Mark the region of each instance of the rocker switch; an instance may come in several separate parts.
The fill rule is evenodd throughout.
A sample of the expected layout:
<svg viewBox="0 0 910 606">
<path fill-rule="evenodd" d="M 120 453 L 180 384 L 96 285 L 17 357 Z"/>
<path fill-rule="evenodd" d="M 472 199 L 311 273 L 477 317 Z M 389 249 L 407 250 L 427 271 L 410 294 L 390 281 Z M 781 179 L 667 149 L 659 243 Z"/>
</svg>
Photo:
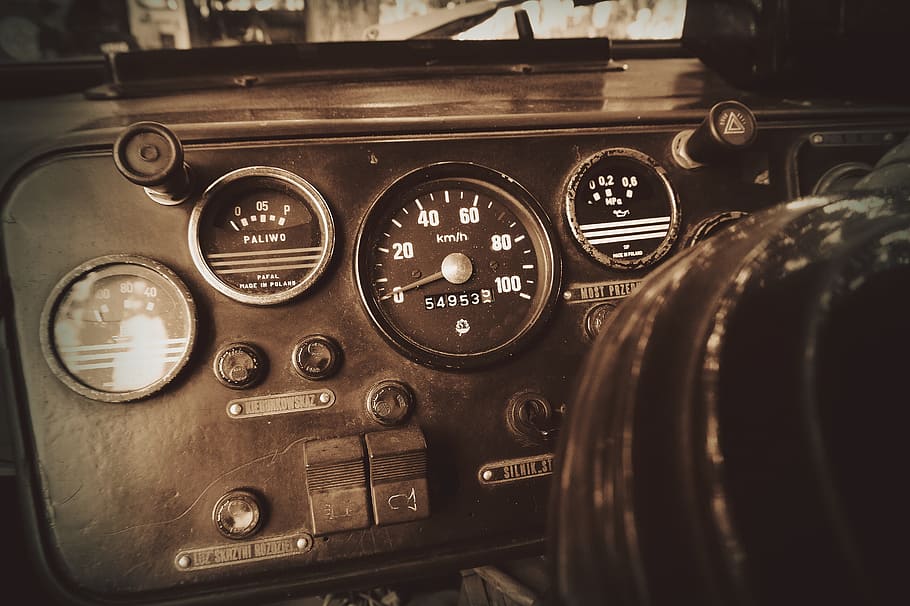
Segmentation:
<svg viewBox="0 0 910 606">
<path fill-rule="evenodd" d="M 426 443 L 422 431 L 417 427 L 366 434 L 365 438 L 369 461 L 369 470 L 374 520 L 377 525 L 387 525 L 427 518 L 430 514 L 428 496 Z"/>
<path fill-rule="evenodd" d="M 337 532 L 366 528 L 370 525 L 363 446 L 359 436 L 349 437 L 308 442 L 305 447 L 306 483 L 309 500 L 311 521 L 314 535 L 324 535 Z"/>
</svg>

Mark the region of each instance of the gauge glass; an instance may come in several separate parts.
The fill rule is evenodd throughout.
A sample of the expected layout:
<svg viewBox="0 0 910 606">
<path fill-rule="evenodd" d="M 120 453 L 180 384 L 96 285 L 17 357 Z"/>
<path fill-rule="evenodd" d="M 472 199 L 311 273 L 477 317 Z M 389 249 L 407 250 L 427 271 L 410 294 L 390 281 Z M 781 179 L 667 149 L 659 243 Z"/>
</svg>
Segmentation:
<svg viewBox="0 0 910 606">
<path fill-rule="evenodd" d="M 227 296 L 245 303 L 263 305 L 279 303 L 297 296 L 312 286 L 324 272 L 330 260 L 334 245 L 334 224 L 327 204 L 319 192 L 309 183 L 290 172 L 270 167 L 250 167 L 231 172 L 212 184 L 191 216 L 189 235 L 191 252 L 196 266 L 208 283 Z"/>
<path fill-rule="evenodd" d="M 651 265 L 668 253 L 678 235 L 680 218 L 676 194 L 670 184 L 663 169 L 651 158 L 637 151 L 623 148 L 615 148 L 600 152 L 582 164 L 571 179 L 566 198 L 566 209 L 569 225 L 577 242 L 588 255 L 605 266 L 617 269 L 635 269 Z"/>
<path fill-rule="evenodd" d="M 386 336 L 419 361 L 437 366 L 462 367 L 480 364 L 514 352 L 541 321 L 552 302 L 558 267 L 542 215 L 528 192 L 499 173 L 475 165 L 441 164 L 406 176 L 384 194 L 370 212 L 358 241 L 357 269 L 360 292 L 373 319 Z"/>
<path fill-rule="evenodd" d="M 67 275 L 58 285 L 46 306 L 43 318 L 42 342 L 49 365 L 63 382 L 79 393 L 103 401 L 117 402 L 135 400 L 157 391 L 173 378 L 185 364 L 190 354 L 195 334 L 195 311 L 192 299 L 183 283 L 169 269 L 151 260 L 128 256 L 111 256 L 88 262 Z"/>
</svg>

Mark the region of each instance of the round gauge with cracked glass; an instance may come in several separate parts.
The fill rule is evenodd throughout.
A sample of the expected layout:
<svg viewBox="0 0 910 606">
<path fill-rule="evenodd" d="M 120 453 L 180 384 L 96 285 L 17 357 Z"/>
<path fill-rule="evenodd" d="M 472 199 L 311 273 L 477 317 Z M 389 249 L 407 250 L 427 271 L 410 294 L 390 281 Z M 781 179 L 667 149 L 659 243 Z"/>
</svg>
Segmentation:
<svg viewBox="0 0 910 606">
<path fill-rule="evenodd" d="M 560 269 L 543 212 L 529 193 L 511 178 L 491 169 L 468 163 L 442 163 L 415 171 L 401 178 L 382 194 L 369 211 L 359 233 L 356 250 L 356 278 L 361 297 L 374 323 L 385 337 L 414 360 L 431 366 L 455 368 L 477 367 L 517 352 L 542 325 L 554 302 Z"/>
<path fill-rule="evenodd" d="M 592 259 L 609 268 L 629 270 L 642 268 L 654 264 L 667 254 L 678 236 L 680 221 L 680 213 L 677 196 L 664 170 L 655 160 L 636 150 L 625 148 L 612 148 L 600 152 L 589 158 L 578 167 L 571 178 L 566 192 L 566 215 L 572 234 L 579 245 Z"/>
<path fill-rule="evenodd" d="M 189 226 L 189 247 L 196 267 L 207 282 L 218 291 L 239 302 L 255 305 L 269 305 L 281 303 L 297 297 L 312 287 L 326 271 L 332 256 L 335 240 L 334 221 L 327 202 L 315 187 L 297 175 L 280 168 L 257 166 L 239 169 L 222 176 L 209 187 L 192 213 Z"/>
<path fill-rule="evenodd" d="M 65 275 L 53 290 L 42 313 L 40 340 L 45 358 L 52 371 L 66 385 L 81 395 L 104 402 L 127 402 L 147 397 L 167 385 L 188 362 L 196 336 L 196 313 L 193 299 L 185 285 L 170 269 L 151 259 L 129 255 L 110 255 L 86 262 Z"/>
</svg>

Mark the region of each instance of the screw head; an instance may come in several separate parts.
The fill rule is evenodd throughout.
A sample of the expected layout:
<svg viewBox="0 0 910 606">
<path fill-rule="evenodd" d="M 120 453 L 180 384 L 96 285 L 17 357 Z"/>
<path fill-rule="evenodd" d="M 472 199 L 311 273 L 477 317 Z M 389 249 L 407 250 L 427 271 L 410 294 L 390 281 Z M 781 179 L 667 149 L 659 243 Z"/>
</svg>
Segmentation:
<svg viewBox="0 0 910 606">
<path fill-rule="evenodd" d="M 320 394 L 319 399 L 321 403 L 326 404 L 330 402 L 331 400 L 331 396 L 327 393 L 324 392 Z"/>
<path fill-rule="evenodd" d="M 181 555 L 176 564 L 181 568 L 189 568 L 192 562 L 189 556 L 185 555 Z"/>
<path fill-rule="evenodd" d="M 486 481 L 488 481 L 492 480 L 493 476 L 493 472 L 489 470 L 485 470 L 482 474 L 482 478 Z"/>
<path fill-rule="evenodd" d="M 233 403 L 229 408 L 229 413 L 234 416 L 238 416 L 239 415 L 243 412 L 243 406 L 237 403 Z"/>
</svg>

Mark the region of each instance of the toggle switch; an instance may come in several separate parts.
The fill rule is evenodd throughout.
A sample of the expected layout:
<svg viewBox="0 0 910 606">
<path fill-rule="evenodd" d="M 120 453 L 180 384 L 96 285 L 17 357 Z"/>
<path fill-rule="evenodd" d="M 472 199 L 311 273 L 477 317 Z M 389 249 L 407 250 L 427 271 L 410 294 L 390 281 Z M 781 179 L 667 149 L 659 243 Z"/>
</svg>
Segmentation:
<svg viewBox="0 0 910 606">
<path fill-rule="evenodd" d="M 377 525 L 388 525 L 426 518 L 430 515 L 427 479 L 427 463 L 426 442 L 422 431 L 417 427 L 366 434 L 365 438 L 369 461 L 370 486 L 374 519 Z"/>
<path fill-rule="evenodd" d="M 370 525 L 368 506 L 367 483 L 363 446 L 359 436 L 306 442 L 305 450 L 306 480 L 313 534 L 323 535 L 344 531 L 366 528 Z"/>
</svg>

